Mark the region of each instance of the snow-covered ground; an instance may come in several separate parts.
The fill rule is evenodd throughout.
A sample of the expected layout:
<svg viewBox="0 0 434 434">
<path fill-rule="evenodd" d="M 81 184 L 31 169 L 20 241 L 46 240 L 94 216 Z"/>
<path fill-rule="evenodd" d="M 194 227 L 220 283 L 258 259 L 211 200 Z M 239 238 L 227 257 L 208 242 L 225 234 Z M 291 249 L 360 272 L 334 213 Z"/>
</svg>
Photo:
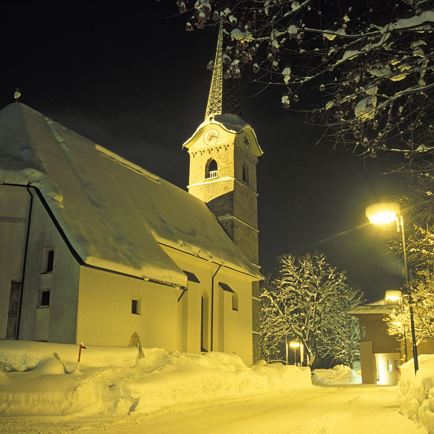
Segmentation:
<svg viewBox="0 0 434 434">
<path fill-rule="evenodd" d="M 327 387 L 312 385 L 309 369 L 292 366 L 259 364 L 248 368 L 237 356 L 220 353 L 196 354 L 169 353 L 162 349 L 143 349 L 144 357 L 139 359 L 137 349 L 89 347 L 84 351 L 80 367 L 76 369 L 77 346 L 50 344 L 0 341 L 0 358 L 3 368 L 0 375 L 0 433 L 30 432 L 55 433 L 77 431 L 119 433 L 165 433 L 190 434 L 197 433 L 224 434 L 263 433 L 329 434 L 365 433 L 422 434 L 428 431 L 399 413 L 398 387 L 351 385 L 333 386 L 333 378 L 339 382 L 352 381 L 355 375 L 348 368 L 342 367 L 316 373 L 316 383 L 327 383 Z M 426 391 L 428 382 L 423 380 Z"/>
</svg>

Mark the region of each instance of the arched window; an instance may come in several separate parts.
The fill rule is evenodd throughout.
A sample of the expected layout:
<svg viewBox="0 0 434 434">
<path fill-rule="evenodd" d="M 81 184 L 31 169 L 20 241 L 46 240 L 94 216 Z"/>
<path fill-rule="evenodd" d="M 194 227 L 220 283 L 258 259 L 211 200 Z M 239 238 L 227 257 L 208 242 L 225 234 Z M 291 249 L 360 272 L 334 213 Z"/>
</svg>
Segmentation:
<svg viewBox="0 0 434 434">
<path fill-rule="evenodd" d="M 248 167 L 246 163 L 244 163 L 242 169 L 242 181 L 247 184 L 249 184 L 249 171 Z"/>
<path fill-rule="evenodd" d="M 218 176 L 218 167 L 217 163 L 214 159 L 210 159 L 212 160 L 209 160 L 206 166 L 205 177 L 206 179 L 213 178 L 217 178 Z"/>
</svg>

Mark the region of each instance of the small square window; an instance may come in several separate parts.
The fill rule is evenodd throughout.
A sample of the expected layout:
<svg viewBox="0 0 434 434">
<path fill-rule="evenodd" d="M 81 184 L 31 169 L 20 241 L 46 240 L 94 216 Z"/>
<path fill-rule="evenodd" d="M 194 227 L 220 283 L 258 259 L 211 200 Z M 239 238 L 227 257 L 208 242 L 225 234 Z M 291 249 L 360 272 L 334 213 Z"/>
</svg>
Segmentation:
<svg viewBox="0 0 434 434">
<path fill-rule="evenodd" d="M 131 302 L 131 313 L 136 315 L 140 315 L 140 300 L 134 299 L 132 299 Z"/>
<path fill-rule="evenodd" d="M 38 303 L 38 307 L 49 307 L 50 305 L 50 289 L 41 289 L 40 291 L 39 289 Z"/>
<path fill-rule="evenodd" d="M 45 248 L 42 253 L 42 257 L 41 272 L 43 274 L 52 272 L 54 268 L 54 249 L 52 248 Z"/>
</svg>

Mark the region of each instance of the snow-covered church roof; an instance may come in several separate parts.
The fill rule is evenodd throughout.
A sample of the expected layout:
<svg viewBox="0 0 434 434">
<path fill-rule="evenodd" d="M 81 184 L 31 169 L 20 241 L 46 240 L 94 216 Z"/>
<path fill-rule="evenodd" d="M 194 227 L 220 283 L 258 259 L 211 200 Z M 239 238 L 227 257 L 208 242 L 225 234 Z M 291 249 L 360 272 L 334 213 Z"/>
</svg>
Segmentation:
<svg viewBox="0 0 434 434">
<path fill-rule="evenodd" d="M 257 267 L 251 264 L 226 233 L 205 203 L 192 196 L 185 191 L 98 145 L 23 104 L 13 103 L 0 111 L 0 183 L 30 185 L 38 188 L 71 244 L 84 263 L 119 272 L 181 286 L 186 286 L 186 276 L 160 246 L 165 245 L 250 275 L 256 278 L 262 278 Z"/>
</svg>

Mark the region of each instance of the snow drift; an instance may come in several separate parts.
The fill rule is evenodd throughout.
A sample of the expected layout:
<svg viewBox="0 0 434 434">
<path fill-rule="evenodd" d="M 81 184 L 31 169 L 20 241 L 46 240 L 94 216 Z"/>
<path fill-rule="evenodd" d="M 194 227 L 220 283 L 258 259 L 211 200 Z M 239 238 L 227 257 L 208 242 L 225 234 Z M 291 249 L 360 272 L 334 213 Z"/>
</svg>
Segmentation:
<svg viewBox="0 0 434 434">
<path fill-rule="evenodd" d="M 337 365 L 330 369 L 315 369 L 313 373 L 312 380 L 313 384 L 324 385 L 354 384 L 358 384 L 361 383 L 361 376 L 355 371 L 349 367 L 344 365 Z"/>
<path fill-rule="evenodd" d="M 73 357 L 67 354 L 76 354 L 77 346 L 39 343 L 24 343 L 20 350 L 18 341 L 13 356 L 10 347 L 2 350 L 3 343 L 0 342 L 0 354 L 8 360 L 2 364 L 11 372 L 0 371 L 0 415 L 73 415 L 148 413 L 176 404 L 204 402 L 212 400 L 234 398 L 272 391 L 287 391 L 303 387 L 311 387 L 310 369 L 277 364 L 269 365 L 263 363 L 248 368 L 237 355 L 213 352 L 203 354 L 169 353 L 165 350 L 156 348 L 144 349 L 144 358 L 137 358 L 137 349 L 133 347 L 128 349 L 122 348 L 94 347 L 86 349 L 78 370 Z M 117 353 L 122 363 L 115 363 Z M 54 346 L 57 356 L 53 356 Z"/>
<path fill-rule="evenodd" d="M 74 367 L 78 358 L 79 345 L 50 343 L 30 341 L 18 341 L 6 340 L 0 342 L 0 370 L 21 372 L 35 369 L 43 360 L 55 358 L 54 354 L 58 354 L 61 361 L 67 365 Z M 131 367 L 135 366 L 138 353 L 137 347 L 87 346 L 83 353 L 82 359 L 87 367 Z"/>
<path fill-rule="evenodd" d="M 419 361 L 419 370 L 416 376 L 414 374 L 414 369 L 412 361 L 401 366 L 401 377 L 399 383 L 399 399 L 401 412 L 411 419 L 420 423 L 426 427 L 429 433 L 434 433 L 434 355 L 420 355 L 418 359 Z"/>
</svg>

